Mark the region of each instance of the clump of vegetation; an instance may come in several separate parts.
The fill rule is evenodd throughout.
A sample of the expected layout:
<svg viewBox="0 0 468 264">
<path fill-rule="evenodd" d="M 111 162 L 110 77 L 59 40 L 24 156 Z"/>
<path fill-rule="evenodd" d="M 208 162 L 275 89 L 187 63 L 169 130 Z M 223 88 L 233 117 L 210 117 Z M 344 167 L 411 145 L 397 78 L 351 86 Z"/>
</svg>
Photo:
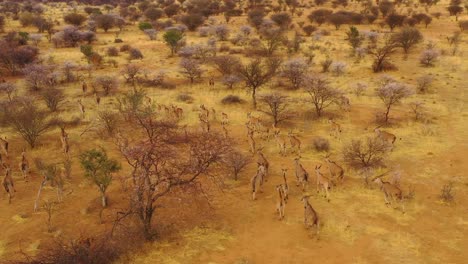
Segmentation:
<svg viewBox="0 0 468 264">
<path fill-rule="evenodd" d="M 382 164 L 387 153 L 389 148 L 387 144 L 382 140 L 376 137 L 368 137 L 364 140 L 361 139 L 353 140 L 343 148 L 343 154 L 345 161 L 349 163 L 351 166 L 360 167 L 370 167 Z"/>
<path fill-rule="evenodd" d="M 221 103 L 226 105 L 231 104 L 240 104 L 244 103 L 244 100 L 239 97 L 240 96 L 234 95 L 229 95 L 225 97 L 221 100 Z"/>
<path fill-rule="evenodd" d="M 316 137 L 315 139 L 314 137 L 312 144 L 315 150 L 319 152 L 328 152 L 330 148 L 330 144 L 328 139 L 321 137 Z"/>
<path fill-rule="evenodd" d="M 121 167 L 117 161 L 112 159 L 108 158 L 107 153 L 102 150 L 92 149 L 82 153 L 79 157 L 81 166 L 85 171 L 84 176 L 91 181 L 98 187 L 101 197 L 102 207 L 107 207 L 107 201 L 106 192 L 111 183 L 113 178 L 112 174 L 120 170 Z"/>
<path fill-rule="evenodd" d="M 180 94 L 177 96 L 177 100 L 181 102 L 190 103 L 192 103 L 194 99 L 193 96 L 189 95 L 190 94 L 182 93 L 184 94 Z"/>
<path fill-rule="evenodd" d="M 454 183 L 450 182 L 442 186 L 440 197 L 441 199 L 441 200 L 447 203 L 450 203 L 454 201 L 453 184 Z"/>
</svg>

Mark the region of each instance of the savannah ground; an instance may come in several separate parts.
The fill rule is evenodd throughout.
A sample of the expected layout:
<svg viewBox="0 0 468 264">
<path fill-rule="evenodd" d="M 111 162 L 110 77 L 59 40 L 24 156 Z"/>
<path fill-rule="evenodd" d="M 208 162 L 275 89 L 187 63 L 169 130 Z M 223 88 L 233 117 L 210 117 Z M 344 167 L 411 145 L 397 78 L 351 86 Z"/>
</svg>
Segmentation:
<svg viewBox="0 0 468 264">
<path fill-rule="evenodd" d="M 468 218 L 468 180 L 466 176 L 468 151 L 466 77 L 468 73 L 466 32 L 457 55 L 443 54 L 433 67 L 421 67 L 418 60 L 425 43 L 432 39 L 440 50 L 450 50 L 445 38 L 458 29 L 454 17 L 449 17 L 445 9 L 448 3 L 443 1 L 430 9 L 444 12 L 440 19 L 434 19 L 427 29 L 421 25 L 417 26 L 424 35 L 424 42 L 414 47 L 406 59 L 400 49 L 390 57 L 399 70 L 386 73 L 404 83 L 415 86 L 417 77 L 428 74 L 435 78 L 431 90 L 424 94 L 415 93 L 392 110 L 390 124 L 383 128 L 398 136 L 395 147 L 386 160 L 386 168 L 376 170 L 375 175 L 397 166 L 402 172 L 401 190 L 406 194 L 414 187 L 414 198 L 405 202 L 406 213 L 385 205 L 383 193 L 374 185 L 366 186 L 357 170 L 345 165 L 345 182 L 332 189 L 330 203 L 315 193 L 315 165 L 322 163 L 325 153 L 314 150 L 312 140 L 319 136 L 329 139 L 331 157 L 343 165 L 342 149 L 350 140 L 374 135 L 376 113 L 384 109 L 374 92 L 382 73 L 373 73 L 371 69 L 372 58 L 367 56 L 357 63 L 345 38 L 346 24 L 339 31 L 327 23 L 319 27 L 332 33 L 317 40 L 307 37 L 302 49 L 314 44 L 325 48 L 333 60 L 348 62 L 347 72 L 341 76 L 329 76 L 332 86 L 344 90 L 351 103 L 350 112 L 345 112 L 334 106 L 325 110 L 325 117 L 317 118 L 310 103 L 303 101 L 309 96 L 302 90 L 292 91 L 275 85 L 275 80 L 260 88 L 259 95 L 278 91 L 293 98 L 288 108 L 294 111 L 294 118 L 279 125 L 283 135 L 291 130 L 299 136 L 303 146 L 301 162 L 313 177 L 305 194 L 311 194 L 310 202 L 321 218 L 322 225 L 319 237 L 304 228 L 300 188 L 295 186 L 293 159 L 295 154 L 280 156 L 275 141 L 256 140 L 269 160 L 271 168 L 270 177 L 256 201 L 251 200 L 249 179 L 257 169 L 254 161 L 241 173 L 238 181 L 233 181 L 229 171 L 219 172 L 225 180 L 221 183 L 204 182 L 206 196 L 178 193 L 165 197 L 163 208 L 158 208 L 154 222 L 160 238 L 133 249 L 117 263 L 419 263 L 464 263 L 468 255 Z M 0 203 L 0 262 L 14 261 L 38 254 L 56 239 L 96 235 L 110 228 L 117 212 L 125 209 L 128 197 L 116 179 L 108 190 L 109 206 L 102 211 L 102 224 L 99 219 L 100 201 L 97 189 L 82 177 L 82 171 L 76 157 L 89 148 L 104 147 L 110 156 L 121 161 L 124 169 L 117 174 L 124 176 L 129 170 L 112 140 L 99 138 L 94 132 L 82 133 L 96 118 L 98 109 L 91 94 L 83 96 L 79 82 L 61 87 L 68 97 L 59 114 L 64 120 L 80 116 L 76 99 L 81 98 L 89 111 L 80 125 L 69 129 L 73 161 L 72 178 L 66 181 L 64 201 L 57 205 L 52 217 L 53 232 L 47 232 L 45 210 L 33 211 L 33 204 L 41 178 L 33 168 L 30 182 L 24 182 L 16 165 L 12 166 L 17 191 L 10 206 L 3 191 Z M 245 125 L 247 112 L 251 111 L 269 124 L 269 117 L 251 108 L 250 96 L 240 83 L 234 90 L 227 90 L 218 80 L 219 74 L 209 65 L 205 65 L 202 79 L 192 86 L 179 72 L 179 56 L 169 57 L 169 50 L 159 36 L 152 42 L 137 27 L 136 23 L 126 26 L 119 37 L 125 41 L 121 44 L 113 44 L 115 29 L 105 33 L 99 30 L 93 48 L 103 55 L 107 47 L 128 44 L 141 50 L 145 58 L 133 62 L 150 71 L 165 70 L 171 83 L 177 84 L 175 89 L 145 88 L 146 94 L 159 104 L 175 104 L 185 110 L 182 122 L 192 130 L 200 130 L 197 115 L 200 103 L 229 115 L 230 136 L 238 149 L 249 156 Z M 68 61 L 87 64 L 78 48 L 55 48 L 45 40 L 39 44 L 41 59 L 58 64 Z M 35 149 L 28 149 L 29 158 L 42 157 L 59 162 L 61 158 L 59 128 L 48 131 Z M 105 66 L 93 72 L 93 76 L 104 74 L 116 76 L 122 83 L 116 94 L 103 98 L 99 109 L 115 109 L 116 97 L 132 88 L 125 86 L 117 71 L 128 62 L 124 53 L 116 58 L 119 67 Z M 284 221 L 279 221 L 275 212 L 276 192 L 273 186 L 282 183 L 281 169 L 287 167 L 291 191 Z M 27 145 L 12 129 L 3 127 L 0 134 L 10 140 L 12 164 L 19 164 L 21 149 Z M 424 123 L 415 120 L 408 106 L 411 101 L 423 101 L 429 121 Z M 341 141 L 330 136 L 328 120 L 332 116 L 343 126 Z M 442 186 L 453 182 L 454 202 L 443 202 L 440 197 Z M 224 105 L 219 102 L 228 94 L 238 95 L 246 101 L 243 105 Z M 355 96 L 350 90 L 357 81 L 368 83 L 369 87 L 362 96 Z M 45 16 L 61 19 L 66 6 L 61 5 L 46 10 Z M 232 18 L 229 26 L 233 32 L 248 22 L 244 16 Z M 28 93 L 20 77 L 8 77 L 7 81 L 18 83 L 20 96 Z M 326 57 L 320 50 L 316 52 L 312 72 L 320 72 L 319 62 Z M 186 34 L 187 44 L 207 41 L 194 32 Z M 42 200 L 56 199 L 54 187 L 44 188 Z M 190 94 L 194 99 L 192 103 L 177 102 L 179 94 Z M 359 30 L 389 30 L 375 25 L 356 25 Z M 5 30 L 20 30 L 19 22 L 9 20 Z M 302 17 L 293 17 L 294 22 L 304 21 L 311 8 L 306 8 Z M 215 76 L 216 83 L 214 89 L 207 86 L 209 76 Z M 213 121 L 214 131 L 221 131 L 219 121 Z M 352 2 L 347 8 L 356 10 L 359 4 Z M 224 21 L 223 16 L 213 16 L 220 23 Z M 35 28 L 22 28 L 21 31 L 34 32 Z M 287 57 L 284 48 L 277 52 Z"/>
</svg>

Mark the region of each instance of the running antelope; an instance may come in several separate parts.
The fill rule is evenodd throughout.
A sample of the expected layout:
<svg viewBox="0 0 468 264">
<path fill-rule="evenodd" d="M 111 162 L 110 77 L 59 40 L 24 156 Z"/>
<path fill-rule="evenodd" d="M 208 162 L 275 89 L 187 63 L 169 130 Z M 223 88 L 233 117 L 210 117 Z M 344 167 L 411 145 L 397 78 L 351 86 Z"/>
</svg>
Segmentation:
<svg viewBox="0 0 468 264">
<path fill-rule="evenodd" d="M 181 119 L 183 114 L 183 109 L 179 107 L 173 105 L 172 107 L 174 115 L 176 119 Z"/>
<path fill-rule="evenodd" d="M 282 168 L 282 172 L 283 178 L 284 183 L 282 184 L 284 196 L 285 203 L 287 203 L 287 202 L 289 198 L 289 186 L 287 180 L 286 174 L 288 169 Z"/>
<path fill-rule="evenodd" d="M 377 137 L 385 143 L 389 145 L 391 149 L 392 151 L 393 149 L 393 147 L 396 140 L 396 136 L 393 134 L 379 129 L 381 128 L 378 127 L 374 129 L 375 132 Z"/>
<path fill-rule="evenodd" d="M 4 156 L 8 157 L 9 141 L 8 143 L 6 136 L 5 138 L 1 138 L 0 136 L 0 145 L 1 151 L 6 155 Z"/>
<path fill-rule="evenodd" d="M 341 182 L 343 182 L 344 176 L 344 169 L 335 162 L 329 159 L 329 155 L 328 154 L 325 158 L 325 162 L 327 163 L 328 170 L 330 174 L 330 179 L 331 179 L 333 184 L 336 185 L 334 181 L 337 180 L 338 180 Z"/>
<path fill-rule="evenodd" d="M 15 190 L 13 179 L 11 175 L 11 170 L 8 164 L 3 164 L 3 167 L 5 171 L 5 175 L 2 182 L 2 186 L 3 186 L 8 195 L 8 200 L 10 205 L 11 203 L 11 199 L 13 195 L 14 192 L 16 192 L 16 188 Z"/>
<path fill-rule="evenodd" d="M 223 112 L 221 113 L 222 115 L 221 124 L 224 125 L 230 124 L 229 123 L 229 119 L 227 114 Z"/>
<path fill-rule="evenodd" d="M 204 114 L 207 120 L 209 117 L 209 115 L 210 111 L 203 105 L 205 104 L 201 104 L 200 107 L 200 111 L 201 109 L 202 114 Z"/>
<path fill-rule="evenodd" d="M 326 196 L 325 196 L 328 200 L 329 202 L 329 194 L 328 190 L 330 187 L 330 180 L 320 172 L 320 169 L 322 165 L 317 165 L 315 168 L 315 170 L 317 178 L 317 193 L 319 193 L 319 187 L 323 187 L 322 188 L 325 192 Z"/>
<path fill-rule="evenodd" d="M 62 126 L 61 129 L 61 133 L 60 138 L 62 146 L 62 151 L 63 149 L 64 154 L 68 156 L 69 154 L 70 147 L 68 138 L 68 134 Z"/>
<path fill-rule="evenodd" d="M 378 177 L 374 179 L 374 182 L 378 184 L 383 192 L 384 194 L 385 201 L 387 205 L 391 205 L 393 201 L 399 200 L 401 203 L 403 212 L 405 211 L 403 203 L 403 197 L 401 189 L 395 185 L 388 182 L 383 181 L 381 178 L 382 177 Z"/>
<path fill-rule="evenodd" d="M 210 132 L 210 127 L 211 129 L 209 118 L 208 120 L 208 116 L 207 116 L 202 113 L 200 113 L 199 116 L 199 120 L 203 131 Z"/>
<path fill-rule="evenodd" d="M 296 186 L 302 185 L 302 191 L 304 191 L 307 185 L 309 178 L 309 173 L 307 172 L 299 161 L 299 157 L 297 158 L 295 158 L 295 170 L 296 182 Z"/>
<path fill-rule="evenodd" d="M 82 82 L 82 92 L 85 93 L 87 92 L 88 86 L 86 82 Z"/>
<path fill-rule="evenodd" d="M 258 129 L 258 127 L 259 127 L 261 123 L 261 119 L 258 117 L 254 117 L 251 112 L 249 112 L 247 113 L 248 123 L 256 129 Z"/>
<path fill-rule="evenodd" d="M 263 185 L 264 171 L 265 173 L 264 167 L 261 165 L 259 165 L 256 173 L 251 179 L 250 181 L 252 194 L 252 200 L 256 200 L 257 186 L 258 184 L 258 190 L 259 188 L 261 192 L 262 191 Z"/>
<path fill-rule="evenodd" d="M 96 104 L 99 106 L 101 101 L 101 97 L 99 96 L 97 92 L 95 92 L 94 95 Z"/>
<path fill-rule="evenodd" d="M 28 181 L 29 173 L 29 162 L 26 156 L 26 151 L 24 148 L 21 154 L 21 161 L 19 165 L 20 171 L 22 172 L 23 178 L 26 182 Z"/>
<path fill-rule="evenodd" d="M 304 224 L 306 228 L 307 229 L 311 228 L 315 226 L 317 231 L 316 233 L 318 236 L 319 232 L 319 228 L 320 224 L 318 215 L 309 202 L 309 197 L 311 196 L 303 196 L 301 200 L 303 202 L 304 206 Z"/>
<path fill-rule="evenodd" d="M 267 159 L 265 157 L 261 149 L 258 152 L 258 158 L 257 163 L 260 165 L 264 166 L 265 170 L 265 181 L 267 181 L 267 176 L 269 176 L 269 163 Z"/>
<path fill-rule="evenodd" d="M 276 190 L 278 193 L 276 209 L 278 213 L 279 217 L 279 220 L 285 219 L 284 218 L 285 205 L 286 203 L 282 184 L 276 186 Z"/>
<path fill-rule="evenodd" d="M 284 155 L 282 156 L 286 155 L 286 149 L 287 139 L 283 136 L 281 136 L 279 131 L 275 131 L 275 132 L 274 136 L 278 146 L 280 150 L 279 149 L 279 154 Z"/>
<path fill-rule="evenodd" d="M 301 142 L 297 137 L 293 135 L 291 131 L 289 131 L 288 135 L 291 146 L 291 151 L 294 151 L 294 149 L 297 149 L 297 152 L 300 156 L 301 146 Z"/>
<path fill-rule="evenodd" d="M 340 138 L 342 130 L 340 124 L 331 119 L 329 119 L 329 123 L 331 124 L 330 131 L 330 135 L 338 139 Z"/>
<path fill-rule="evenodd" d="M 251 154 L 255 154 L 256 150 L 255 144 L 256 145 L 254 137 L 254 131 L 252 130 L 251 129 L 248 133 L 248 140 Z"/>
<path fill-rule="evenodd" d="M 78 99 L 79 109 L 82 115 L 82 118 L 85 118 L 85 106 L 83 104 L 81 99 Z"/>
</svg>

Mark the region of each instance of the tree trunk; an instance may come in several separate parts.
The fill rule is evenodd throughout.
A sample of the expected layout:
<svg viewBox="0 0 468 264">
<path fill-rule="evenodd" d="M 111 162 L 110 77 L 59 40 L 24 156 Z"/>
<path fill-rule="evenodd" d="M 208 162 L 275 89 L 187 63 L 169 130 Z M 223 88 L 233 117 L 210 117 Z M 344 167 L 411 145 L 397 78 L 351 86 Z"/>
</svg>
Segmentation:
<svg viewBox="0 0 468 264">
<path fill-rule="evenodd" d="M 107 198 L 104 192 L 101 192 L 101 199 L 102 207 L 107 207 Z"/>
<path fill-rule="evenodd" d="M 385 115 L 385 122 L 387 125 L 388 122 L 390 109 L 391 107 L 391 106 L 390 104 L 387 108 Z"/>
<path fill-rule="evenodd" d="M 149 241 L 153 240 L 154 236 L 152 228 L 151 223 L 152 216 L 146 215 L 146 217 L 147 218 L 143 219 L 143 234 L 146 240 Z"/>
<path fill-rule="evenodd" d="M 253 108 L 256 109 L 257 109 L 256 94 L 256 88 L 252 88 L 252 92 Z"/>
</svg>

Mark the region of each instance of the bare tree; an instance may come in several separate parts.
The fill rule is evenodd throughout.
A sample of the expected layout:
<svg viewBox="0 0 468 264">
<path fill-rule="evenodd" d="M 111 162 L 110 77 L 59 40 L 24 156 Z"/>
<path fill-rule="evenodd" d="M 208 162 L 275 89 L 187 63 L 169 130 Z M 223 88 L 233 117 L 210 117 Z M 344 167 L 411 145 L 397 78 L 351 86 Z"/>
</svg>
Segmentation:
<svg viewBox="0 0 468 264">
<path fill-rule="evenodd" d="M 121 72 L 126 82 L 127 83 L 131 84 L 134 87 L 138 77 L 142 74 L 143 70 L 141 66 L 134 64 L 129 64 L 125 65 Z"/>
<path fill-rule="evenodd" d="M 0 83 L 0 93 L 8 95 L 7 96 L 9 101 L 11 102 L 13 99 L 13 97 L 12 97 L 16 90 L 16 85 L 12 83 L 6 82 L 4 83 Z"/>
<path fill-rule="evenodd" d="M 143 232 L 147 240 L 153 239 L 155 235 L 152 225 L 152 220 L 157 209 L 168 194 L 177 195 L 176 188 L 197 188 L 198 179 L 214 172 L 215 167 L 222 164 L 222 157 L 231 151 L 231 144 L 220 135 L 214 133 L 186 134 L 183 128 L 178 125 L 177 121 L 166 119 L 157 113 L 155 109 L 142 106 L 136 110 L 129 121 L 132 129 L 128 131 L 122 131 L 119 136 L 118 144 L 121 152 L 128 164 L 133 184 L 132 203 L 130 210 L 136 214 L 143 227 Z"/>
<path fill-rule="evenodd" d="M 376 137 L 368 137 L 364 140 L 360 139 L 352 140 L 350 144 L 346 145 L 343 149 L 344 160 L 352 166 L 363 167 L 370 167 L 381 164 L 385 156 L 388 151 L 388 145 L 382 140 Z"/>
<path fill-rule="evenodd" d="M 323 77 L 319 76 L 308 76 L 305 87 L 305 89 L 311 97 L 312 104 L 314 105 L 315 111 L 318 117 L 321 117 L 324 109 L 328 107 L 333 103 L 337 102 L 342 93 L 338 90 L 334 88 L 330 87 L 328 80 Z"/>
<path fill-rule="evenodd" d="M 275 93 L 261 96 L 260 101 L 266 105 L 265 109 L 261 109 L 260 111 L 268 115 L 273 119 L 273 123 L 275 127 L 281 122 L 291 118 L 291 114 L 288 109 L 288 96 L 282 95 L 278 93 Z"/>
<path fill-rule="evenodd" d="M 388 61 L 390 56 L 390 55 L 394 53 L 397 46 L 393 43 L 388 41 L 386 41 L 386 43 L 382 46 L 374 50 L 369 50 L 369 53 L 374 56 L 374 61 L 372 65 L 372 68 L 375 73 L 380 72 L 389 69 L 393 68 L 391 63 Z"/>
<path fill-rule="evenodd" d="M 61 103 L 65 101 L 66 98 L 62 90 L 53 87 L 51 88 L 47 88 L 42 91 L 41 92 L 41 98 L 43 99 L 50 111 L 55 112 L 57 111 Z"/>
<path fill-rule="evenodd" d="M 230 75 L 233 74 L 240 64 L 240 59 L 234 56 L 228 55 L 221 55 L 223 56 L 219 56 L 212 58 L 212 61 L 216 70 L 222 74 L 224 76 Z"/>
<path fill-rule="evenodd" d="M 201 68 L 201 65 L 198 60 L 189 58 L 183 58 L 180 63 L 181 71 L 181 73 L 187 77 L 190 81 L 191 86 L 193 84 L 195 80 L 201 78 L 203 71 Z"/>
<path fill-rule="evenodd" d="M 238 74 L 242 77 L 245 82 L 246 87 L 250 89 L 252 93 L 253 107 L 256 108 L 257 104 L 256 97 L 256 93 L 259 88 L 267 83 L 277 73 L 278 69 L 281 64 L 280 60 L 276 58 L 270 58 L 266 61 L 259 59 L 255 59 L 244 65 L 239 66 L 238 70 Z"/>
<path fill-rule="evenodd" d="M 289 80 L 291 84 L 293 89 L 299 89 L 303 83 L 306 74 L 308 69 L 308 65 L 305 59 L 301 58 L 294 58 L 296 59 L 291 59 L 283 63 L 281 71 L 281 75 Z"/>
<path fill-rule="evenodd" d="M 223 161 L 227 167 L 231 169 L 234 179 L 234 180 L 238 181 L 238 176 L 245 168 L 251 161 L 251 159 L 249 156 L 245 155 L 240 152 L 236 151 L 233 151 L 228 153 L 228 154 L 224 156 Z"/>
<path fill-rule="evenodd" d="M 97 76 L 94 81 L 95 88 L 100 87 L 104 91 L 104 95 L 108 95 L 112 92 L 118 88 L 119 84 L 117 78 L 112 76 Z"/>
<path fill-rule="evenodd" d="M 401 102 L 401 100 L 412 95 L 413 91 L 404 84 L 395 82 L 391 82 L 378 88 L 376 92 L 378 97 L 382 100 L 385 106 L 384 121 L 386 123 L 388 123 L 389 115 L 391 108 L 395 105 Z"/>
<path fill-rule="evenodd" d="M 3 112 L 6 124 L 12 127 L 14 131 L 18 134 L 33 148 L 35 147 L 38 139 L 41 136 L 52 126 L 49 119 L 49 114 L 45 111 L 38 109 L 31 101 L 25 100 L 21 100 L 19 101 L 15 101 L 9 104 L 4 107 Z"/>
</svg>

